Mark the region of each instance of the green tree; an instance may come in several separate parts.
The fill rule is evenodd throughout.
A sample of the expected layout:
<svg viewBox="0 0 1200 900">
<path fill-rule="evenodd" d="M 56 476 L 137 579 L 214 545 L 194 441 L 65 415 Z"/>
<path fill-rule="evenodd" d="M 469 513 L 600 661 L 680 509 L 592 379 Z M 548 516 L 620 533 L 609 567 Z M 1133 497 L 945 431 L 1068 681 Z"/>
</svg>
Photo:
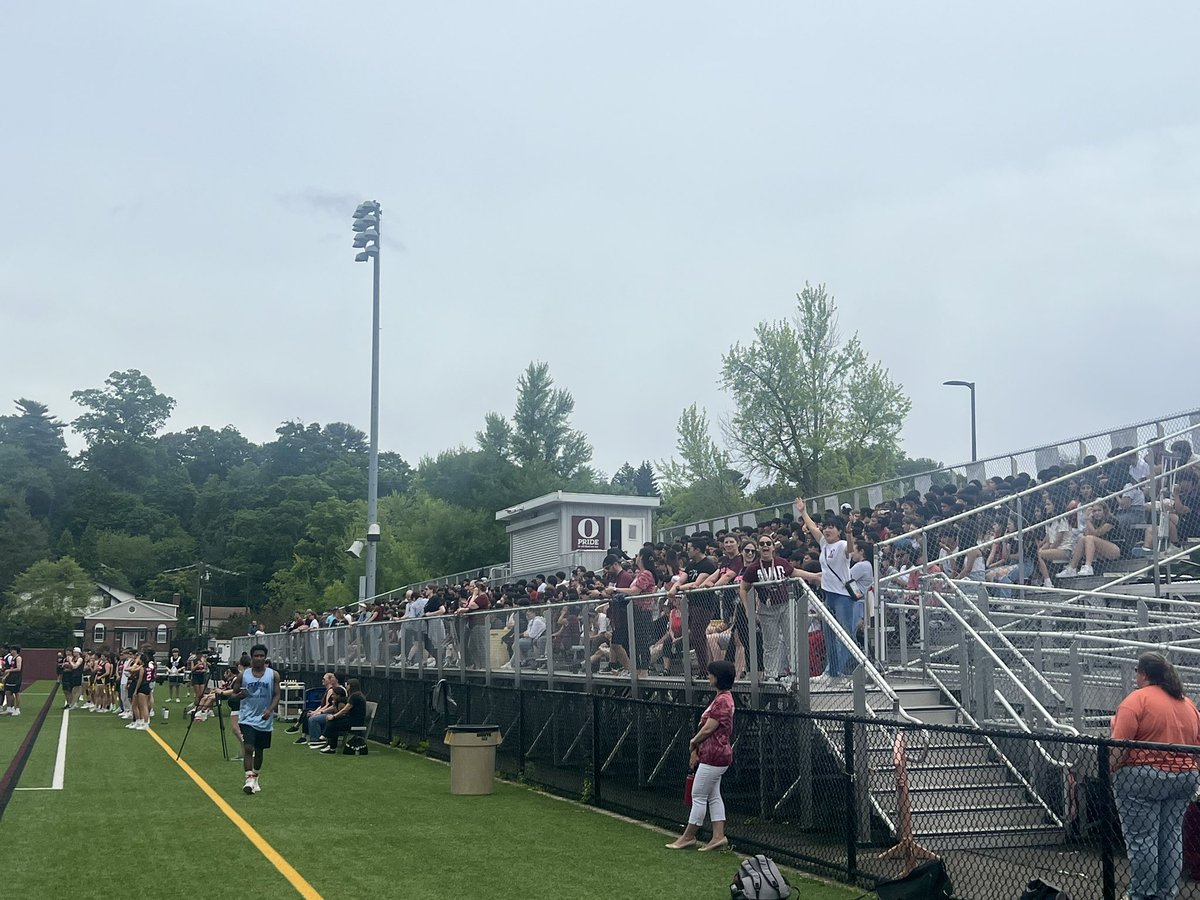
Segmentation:
<svg viewBox="0 0 1200 900">
<path fill-rule="evenodd" d="M 634 482 L 638 473 L 627 460 L 614 474 L 610 480 L 610 486 L 624 493 L 632 494 L 636 493 L 634 486 Z"/>
<path fill-rule="evenodd" d="M 0 443 L 15 446 L 23 450 L 31 462 L 42 467 L 48 467 L 56 463 L 66 463 L 66 448 L 62 432 L 67 426 L 50 414 L 46 405 L 30 399 L 22 398 L 16 401 L 18 415 L 0 416 Z"/>
<path fill-rule="evenodd" d="M 227 425 L 218 430 L 209 426 L 191 427 L 180 433 L 171 433 L 163 435 L 160 442 L 170 455 L 186 469 L 193 485 L 202 486 L 210 476 L 224 477 L 235 467 L 251 460 L 256 448 L 233 426 Z"/>
<path fill-rule="evenodd" d="M 7 641 L 28 646 L 61 646 L 69 640 L 74 623 L 88 605 L 95 585 L 74 559 L 64 557 L 56 561 L 43 560 L 33 564 L 16 578 L 6 596 L 6 603 L 0 617 L 0 632 Z"/>
<path fill-rule="evenodd" d="M 692 521 L 719 511 L 730 512 L 745 508 L 747 478 L 732 468 L 730 455 L 712 439 L 707 414 L 692 403 L 678 419 L 676 448 L 679 459 L 659 462 L 659 482 L 665 503 L 662 518 L 664 524 Z"/>
<path fill-rule="evenodd" d="M 632 485 L 636 494 L 644 497 L 661 496 L 654 470 L 649 461 L 643 461 L 634 474 Z"/>
<path fill-rule="evenodd" d="M 72 422 L 72 428 L 84 436 L 90 446 L 99 444 L 148 441 L 162 428 L 175 405 L 174 399 L 158 392 L 149 378 L 135 368 L 122 372 L 112 372 L 101 389 L 91 389 L 72 392 L 71 399 L 87 410 Z"/>
<path fill-rule="evenodd" d="M 823 285 L 806 285 L 798 296 L 794 319 L 760 323 L 749 346 L 735 345 L 723 356 L 720 381 L 736 408 L 724 427 L 727 443 L 751 471 L 793 486 L 807 494 L 848 485 L 827 483 L 823 469 L 832 465 L 842 480 L 860 483 L 889 475 L 899 457 L 899 433 L 912 403 L 880 364 L 870 362 L 856 335 L 843 342 L 838 326 L 836 302 Z"/>
<path fill-rule="evenodd" d="M 519 466 L 541 468 L 561 478 L 594 477 L 588 465 L 594 452 L 584 434 L 570 427 L 569 420 L 576 402 L 567 390 L 556 388 L 547 363 L 532 361 L 518 379 L 516 407 L 510 423 L 497 413 L 487 413 L 484 429 L 475 435 L 481 451 L 510 461 Z"/>
<path fill-rule="evenodd" d="M 6 503 L 0 498 L 0 591 L 6 590 L 23 570 L 47 556 L 49 551 L 47 534 L 43 525 L 32 518 L 26 505 L 20 501 Z"/>
</svg>

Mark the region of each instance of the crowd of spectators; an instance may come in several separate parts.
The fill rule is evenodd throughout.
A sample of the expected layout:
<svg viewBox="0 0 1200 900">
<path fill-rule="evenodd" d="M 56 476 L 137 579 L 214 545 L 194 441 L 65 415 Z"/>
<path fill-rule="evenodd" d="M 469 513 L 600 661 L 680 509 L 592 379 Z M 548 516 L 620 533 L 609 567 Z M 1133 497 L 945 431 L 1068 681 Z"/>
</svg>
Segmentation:
<svg viewBox="0 0 1200 900">
<path fill-rule="evenodd" d="M 895 592 L 912 595 L 923 573 L 997 584 L 1000 593 L 1022 583 L 1047 585 L 1093 572 L 1112 560 L 1148 555 L 1159 535 L 1150 521 L 1161 522 L 1164 551 L 1200 534 L 1200 466 L 1186 441 L 1140 455 L 1118 447 L 1101 466 L 1094 457 L 1039 472 L 939 485 L 867 508 L 825 510 L 816 522 L 799 503 L 795 513 L 750 526 L 694 533 L 672 542 L 646 543 L 632 559 L 615 547 L 597 572 L 582 566 L 497 584 L 483 577 L 452 585 L 433 585 L 342 609 L 298 611 L 281 630 L 296 633 L 351 626 L 344 659 L 366 659 L 367 649 L 357 626 L 385 622 L 398 626 L 387 630 L 386 653 L 394 664 L 507 668 L 544 666 L 548 654 L 560 666 L 611 673 L 668 674 L 691 662 L 682 660 L 685 604 L 689 647 L 701 674 L 711 659 L 728 658 L 745 678 L 755 658 L 760 678 L 793 679 L 788 623 L 799 621 L 809 636 L 810 677 L 844 678 L 852 667 L 845 642 L 813 607 L 790 619 L 784 613 L 804 594 L 785 580 L 804 580 L 858 645 L 875 612 L 875 570 Z M 748 610 L 755 612 L 757 641 L 749 652 Z M 1017 516 L 1016 494 L 1022 494 L 1023 528 Z"/>
</svg>

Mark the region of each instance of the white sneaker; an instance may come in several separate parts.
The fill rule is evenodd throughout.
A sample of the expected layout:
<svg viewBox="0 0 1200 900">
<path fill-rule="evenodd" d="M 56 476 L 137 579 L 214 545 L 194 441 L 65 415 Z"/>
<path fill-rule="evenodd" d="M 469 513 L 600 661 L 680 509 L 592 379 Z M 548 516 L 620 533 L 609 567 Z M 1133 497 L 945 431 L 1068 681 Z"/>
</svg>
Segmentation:
<svg viewBox="0 0 1200 900">
<path fill-rule="evenodd" d="M 148 721 L 142 720 L 137 726 L 137 730 L 141 730 L 144 731 L 149 730 L 150 725 Z"/>
<path fill-rule="evenodd" d="M 1078 571 L 1078 575 L 1082 577 L 1092 576 L 1095 574 L 1092 566 L 1084 565 Z"/>
<path fill-rule="evenodd" d="M 11 716 L 20 716 L 22 711 L 18 708 L 10 711 L 9 714 Z"/>
<path fill-rule="evenodd" d="M 135 721 L 130 723 L 124 727 L 131 730 L 138 729 L 139 723 Z"/>
<path fill-rule="evenodd" d="M 133 719 L 132 713 L 127 712 L 119 713 L 119 718 L 126 719 Z"/>
<path fill-rule="evenodd" d="M 1058 576 L 1060 578 L 1073 578 L 1081 575 L 1080 571 L 1072 567 L 1068 566 L 1059 571 Z"/>
<path fill-rule="evenodd" d="M 243 788 L 244 793 L 250 795 L 254 793 L 255 785 L 255 780 L 252 776 L 247 776 Z"/>
<path fill-rule="evenodd" d="M 252 793 L 257 794 L 261 792 L 261 788 L 257 777 L 252 779 Z"/>
<path fill-rule="evenodd" d="M 1048 588 L 1052 588 L 1055 586 L 1053 580 L 1050 578 L 1046 578 L 1043 583 L 1043 587 Z"/>
</svg>

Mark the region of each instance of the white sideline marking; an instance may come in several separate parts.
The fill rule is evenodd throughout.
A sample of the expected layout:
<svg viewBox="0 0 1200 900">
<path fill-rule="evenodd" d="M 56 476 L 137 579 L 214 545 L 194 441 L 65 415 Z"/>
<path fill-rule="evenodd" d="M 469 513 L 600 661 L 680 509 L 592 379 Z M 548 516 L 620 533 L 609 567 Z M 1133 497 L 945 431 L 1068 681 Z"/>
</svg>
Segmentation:
<svg viewBox="0 0 1200 900">
<path fill-rule="evenodd" d="M 17 787 L 13 790 L 23 791 L 46 790 L 64 790 L 65 776 L 66 752 L 70 709 L 63 710 L 62 723 L 60 729 L 59 741 L 56 754 L 55 766 L 50 787 Z"/>
<path fill-rule="evenodd" d="M 64 785 L 68 728 L 70 709 L 63 711 L 62 723 L 60 729 L 60 733 L 52 782 L 52 790 L 62 790 Z"/>
</svg>

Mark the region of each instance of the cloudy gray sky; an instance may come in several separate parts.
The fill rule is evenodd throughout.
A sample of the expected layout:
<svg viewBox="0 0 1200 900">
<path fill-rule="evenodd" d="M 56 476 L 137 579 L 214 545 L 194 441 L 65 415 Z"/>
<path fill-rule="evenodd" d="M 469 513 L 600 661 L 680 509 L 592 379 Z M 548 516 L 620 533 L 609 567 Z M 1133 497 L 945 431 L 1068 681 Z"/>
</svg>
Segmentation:
<svg viewBox="0 0 1200 900">
<path fill-rule="evenodd" d="M 763 319 L 787 316 L 804 281 L 825 282 L 840 302 L 843 329 L 855 331 L 914 399 L 904 441 L 908 453 L 958 462 L 969 454 L 967 393 L 940 386 L 948 377 L 978 381 L 981 455 L 1200 405 L 1193 358 L 1200 317 L 1200 125 L 1195 4 L 1055 3 L 739 4 L 695 2 L 319 4 L 315 3 L 178 4 L 8 4 L 0 34 L 3 138 L 0 142 L 0 402 L 30 395 L 72 419 L 71 390 L 99 385 L 112 369 L 139 368 L 179 402 L 169 427 L 234 424 L 253 440 L 269 440 L 280 420 L 368 422 L 370 270 L 353 264 L 348 219 L 357 200 L 377 197 L 385 207 L 382 445 L 411 459 L 471 439 L 489 409 L 511 412 L 518 372 L 539 358 L 577 399 L 576 425 L 592 437 L 601 469 L 671 454 L 679 409 L 696 400 L 718 417 L 728 406 L 716 385 L 720 354 Z"/>
</svg>

